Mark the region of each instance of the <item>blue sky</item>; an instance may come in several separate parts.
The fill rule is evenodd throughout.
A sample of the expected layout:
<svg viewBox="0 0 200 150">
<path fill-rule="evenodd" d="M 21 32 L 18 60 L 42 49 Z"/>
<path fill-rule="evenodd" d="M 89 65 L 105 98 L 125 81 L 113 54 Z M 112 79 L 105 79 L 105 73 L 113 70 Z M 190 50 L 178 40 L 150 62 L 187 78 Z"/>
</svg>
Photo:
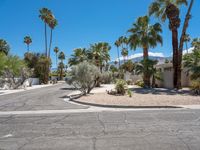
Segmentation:
<svg viewBox="0 0 200 150">
<path fill-rule="evenodd" d="M 149 4 L 154 0 L 0 0 L 0 16 L 1 20 L 0 37 L 8 41 L 11 47 L 11 54 L 18 54 L 21 58 L 26 51 L 26 46 L 23 42 L 24 36 L 29 35 L 32 37 L 33 42 L 30 47 L 31 51 L 36 52 L 44 52 L 44 23 L 38 18 L 40 8 L 45 7 L 51 9 L 58 21 L 58 25 L 54 31 L 52 47 L 57 46 L 69 57 L 71 55 L 74 48 L 83 47 L 88 47 L 89 44 L 101 41 L 109 42 L 112 46 L 111 55 L 112 60 L 117 57 L 116 49 L 113 43 L 119 36 L 124 35 L 138 17 L 147 14 Z M 192 38 L 200 36 L 200 14 L 199 12 L 200 0 L 196 0 L 192 12 L 192 19 L 188 31 Z M 159 46 L 154 49 L 150 49 L 151 52 L 161 52 L 166 56 L 170 56 L 172 52 L 171 49 L 171 33 L 168 29 L 168 22 L 163 24 L 163 39 L 164 43 L 163 46 Z M 186 10 L 184 6 L 181 10 L 181 19 L 183 20 Z M 140 53 L 142 49 L 138 49 L 135 51 L 131 51 L 130 54 Z M 54 54 L 52 51 L 52 59 L 55 60 Z M 152 23 L 158 20 L 152 18 Z M 54 65 L 55 67 L 55 62 L 53 60 Z"/>
</svg>

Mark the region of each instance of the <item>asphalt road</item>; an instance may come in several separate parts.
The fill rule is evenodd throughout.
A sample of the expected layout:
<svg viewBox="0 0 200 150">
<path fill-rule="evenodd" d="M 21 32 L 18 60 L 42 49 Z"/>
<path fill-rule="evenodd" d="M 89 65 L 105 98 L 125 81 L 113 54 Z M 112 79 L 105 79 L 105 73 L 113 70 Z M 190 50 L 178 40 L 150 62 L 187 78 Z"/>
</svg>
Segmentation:
<svg viewBox="0 0 200 150">
<path fill-rule="evenodd" d="M 35 110 L 52 110 L 52 109 L 56 110 L 65 109 L 70 109 L 83 108 L 85 107 L 69 104 L 67 104 L 67 103 L 63 101 L 64 97 L 71 92 L 71 91 L 70 87 L 67 84 L 63 83 L 65 84 L 60 84 L 48 87 L 37 89 L 29 90 L 22 92 L 5 95 L 1 95 L 0 98 L 0 111 L 16 111 Z"/>
<path fill-rule="evenodd" d="M 92 108 L 92 111 L 86 107 L 67 103 L 62 100 L 70 91 L 65 84 L 28 91 L 19 93 L 0 96 L 0 150 L 200 150 L 200 110 L 184 109 L 170 109 L 148 110 L 133 110 L 115 111 Z"/>
<path fill-rule="evenodd" d="M 176 110 L 146 110 L 134 111 L 112 112 L 108 111 L 106 112 L 74 113 L 39 115 L 21 115 L 8 116 L 0 115 L 0 149 L 7 150 L 86 150 L 200 150 L 200 110 Z"/>
</svg>

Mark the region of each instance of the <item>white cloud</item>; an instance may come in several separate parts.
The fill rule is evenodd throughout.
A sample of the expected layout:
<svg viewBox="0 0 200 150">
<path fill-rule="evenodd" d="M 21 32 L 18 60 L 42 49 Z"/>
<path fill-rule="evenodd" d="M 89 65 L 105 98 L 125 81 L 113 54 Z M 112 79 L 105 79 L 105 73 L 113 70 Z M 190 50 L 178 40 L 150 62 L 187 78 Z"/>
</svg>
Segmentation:
<svg viewBox="0 0 200 150">
<path fill-rule="evenodd" d="M 194 47 L 192 47 L 187 50 L 183 50 L 183 55 L 188 53 L 192 53 L 192 52 L 194 49 Z"/>
<path fill-rule="evenodd" d="M 148 52 L 149 56 L 158 57 L 165 57 L 163 53 L 155 52 L 149 52 L 149 54 Z M 131 55 L 127 57 L 128 60 L 140 57 L 144 56 L 143 55 L 143 53 L 138 53 Z M 124 58 L 122 57 L 120 57 L 120 60 L 124 60 Z M 118 58 L 116 58 L 115 61 L 118 61 Z"/>
</svg>

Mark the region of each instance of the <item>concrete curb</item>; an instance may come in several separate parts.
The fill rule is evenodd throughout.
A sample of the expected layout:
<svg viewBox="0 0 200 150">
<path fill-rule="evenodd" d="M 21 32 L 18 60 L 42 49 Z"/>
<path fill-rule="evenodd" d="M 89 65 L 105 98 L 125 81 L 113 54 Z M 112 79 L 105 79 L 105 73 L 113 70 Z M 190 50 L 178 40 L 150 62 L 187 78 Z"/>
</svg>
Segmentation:
<svg viewBox="0 0 200 150">
<path fill-rule="evenodd" d="M 181 106 L 135 106 L 119 105 L 110 105 L 100 104 L 90 103 L 78 101 L 74 100 L 82 96 L 81 94 L 78 95 L 72 95 L 68 96 L 68 100 L 69 98 L 68 102 L 72 102 L 76 104 L 87 106 L 99 107 L 108 108 L 117 108 L 132 109 L 148 109 L 153 108 L 151 109 L 164 108 L 185 108 Z"/>
</svg>

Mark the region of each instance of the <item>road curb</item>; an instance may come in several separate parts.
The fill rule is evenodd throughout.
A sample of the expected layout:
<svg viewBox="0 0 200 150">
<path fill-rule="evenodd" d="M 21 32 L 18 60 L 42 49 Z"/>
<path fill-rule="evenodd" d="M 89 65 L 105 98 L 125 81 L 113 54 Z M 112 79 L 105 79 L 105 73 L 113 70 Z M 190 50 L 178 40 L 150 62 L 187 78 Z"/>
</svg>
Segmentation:
<svg viewBox="0 0 200 150">
<path fill-rule="evenodd" d="M 183 108 L 185 107 L 177 106 L 135 106 L 119 105 L 108 105 L 100 104 L 90 103 L 78 101 L 74 100 L 77 98 L 74 98 L 70 96 L 68 98 L 70 99 L 67 101 L 72 102 L 78 104 L 84 105 L 87 106 L 99 107 L 108 108 L 116 108 L 131 109 L 149 109 L 153 108 L 151 109 L 156 109 L 161 108 L 159 109 L 164 108 Z"/>
</svg>

